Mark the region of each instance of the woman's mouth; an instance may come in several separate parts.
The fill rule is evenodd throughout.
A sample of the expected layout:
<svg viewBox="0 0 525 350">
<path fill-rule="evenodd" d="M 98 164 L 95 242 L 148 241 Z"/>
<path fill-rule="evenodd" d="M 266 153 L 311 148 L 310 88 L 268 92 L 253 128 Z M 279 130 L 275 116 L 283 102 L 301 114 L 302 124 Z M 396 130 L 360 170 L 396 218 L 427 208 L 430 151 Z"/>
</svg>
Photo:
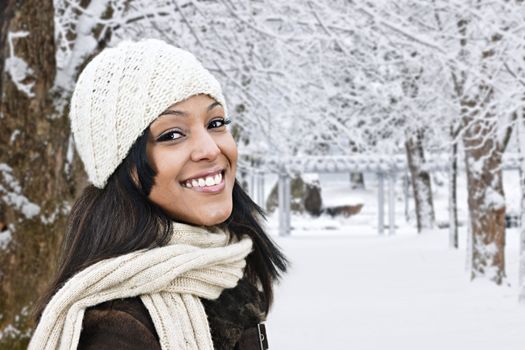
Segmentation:
<svg viewBox="0 0 525 350">
<path fill-rule="evenodd" d="M 225 186 L 224 175 L 225 171 L 221 170 L 216 173 L 201 177 L 195 178 L 181 182 L 181 184 L 184 188 L 192 190 L 197 192 L 214 193 L 220 192 Z"/>
</svg>

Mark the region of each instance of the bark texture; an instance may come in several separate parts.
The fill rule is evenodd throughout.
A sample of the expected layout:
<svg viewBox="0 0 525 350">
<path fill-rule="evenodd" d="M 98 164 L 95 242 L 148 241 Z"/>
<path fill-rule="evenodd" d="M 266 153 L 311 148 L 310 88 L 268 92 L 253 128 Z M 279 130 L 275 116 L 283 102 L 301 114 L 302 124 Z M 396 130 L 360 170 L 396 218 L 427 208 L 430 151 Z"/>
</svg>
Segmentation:
<svg viewBox="0 0 525 350">
<path fill-rule="evenodd" d="M 471 278 L 484 277 L 489 279 L 497 284 L 501 284 L 505 277 L 505 261 L 504 257 L 505 239 L 505 203 L 502 180 L 502 151 L 497 139 L 496 124 L 492 122 L 489 115 L 484 118 L 466 115 L 467 111 L 474 107 L 473 101 L 464 110 L 464 121 L 465 125 L 463 137 L 467 175 L 469 215 L 472 236 L 471 243 Z"/>
<path fill-rule="evenodd" d="M 415 133 L 407 134 L 405 145 L 407 160 L 411 177 L 414 196 L 418 233 L 425 229 L 432 229 L 434 222 L 434 211 L 432 195 L 430 174 L 424 167 L 425 162 L 423 145 L 422 144 L 422 131 L 418 130 Z"/>
<path fill-rule="evenodd" d="M 8 27 L 12 17 L 13 17 L 14 13 L 15 0 L 8 0 L 0 2 L 0 50 L 6 51 L 7 44 L 7 39 Z M 0 91 L 2 90 L 2 86 L 3 76 L 2 72 L 4 72 L 5 57 L 4 57 L 3 52 L 0 56 Z"/>
<path fill-rule="evenodd" d="M 525 224 L 524 226 L 525 218 L 525 161 L 522 160 L 520 170 L 521 207 L 520 224 L 520 246 L 518 280 L 519 286 L 519 291 L 518 298 L 520 303 L 525 304 Z M 519 152 L 522 152 L 521 147 Z M 525 138 L 525 135 L 521 136 Z"/>
<path fill-rule="evenodd" d="M 525 115 L 521 109 L 517 121 L 517 131 L 519 151 L 522 156 L 519 173 L 520 175 L 520 188 L 521 192 L 520 211 L 520 228 L 519 273 L 519 299 L 520 303 L 525 304 L 525 158 L 523 158 L 525 151 Z"/>
<path fill-rule="evenodd" d="M 454 140 L 451 149 L 449 172 L 449 247 L 458 249 L 458 222 L 457 199 L 457 144 Z M 451 134 L 453 141 L 455 138 L 453 128 L 451 128 Z"/>
<path fill-rule="evenodd" d="M 471 270 L 471 278 L 484 277 L 500 285 L 505 277 L 505 261 L 504 257 L 505 239 L 505 201 L 502 182 L 502 156 L 505 148 L 504 141 L 501 145 L 498 139 L 497 119 L 492 114 L 490 107 L 494 97 L 490 82 L 480 81 L 478 86 L 473 86 L 467 95 L 465 91 L 465 84 L 467 80 L 467 72 L 460 71 L 451 75 L 460 104 L 462 138 L 465 154 L 468 194 L 469 218 L 469 237 L 467 249 L 467 264 Z M 469 39 L 469 21 L 464 18 L 460 18 L 457 23 L 461 51 L 460 55 L 467 61 L 472 58 L 467 56 L 466 46 Z M 490 76 L 487 70 L 491 59 L 495 54 L 494 50 L 490 45 L 483 53 L 478 66 L 485 75 Z M 490 39 L 491 45 L 501 40 L 501 35 L 492 35 Z M 513 129 L 509 128 L 507 134 Z"/>
<path fill-rule="evenodd" d="M 76 161 L 72 167 L 73 175 L 69 176 L 64 172 L 69 135 L 69 123 L 65 113 L 55 110 L 56 99 L 63 98 L 52 90 L 56 72 L 54 32 L 54 12 L 52 0 L 32 0 L 16 1 L 11 0 L 1 5 L 1 65 L 13 64 L 13 56 L 25 63 L 29 69 L 22 80 L 15 78 L 9 69 L 0 71 L 0 124 L 0 219 L 3 223 L 2 242 L 0 246 L 0 349 L 25 349 L 33 326 L 30 316 L 32 305 L 48 284 L 57 260 L 58 249 L 64 229 L 69 206 L 75 194 L 75 172 L 80 178 L 84 176 Z M 22 91 L 20 84 L 30 87 L 30 91 Z"/>
</svg>

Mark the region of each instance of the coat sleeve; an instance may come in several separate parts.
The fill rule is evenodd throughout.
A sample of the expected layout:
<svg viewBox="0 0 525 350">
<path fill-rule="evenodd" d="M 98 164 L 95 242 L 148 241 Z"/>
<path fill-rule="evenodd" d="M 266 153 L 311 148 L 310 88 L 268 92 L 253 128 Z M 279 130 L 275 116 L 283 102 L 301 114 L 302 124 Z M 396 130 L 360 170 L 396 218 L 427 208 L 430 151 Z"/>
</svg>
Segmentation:
<svg viewBox="0 0 525 350">
<path fill-rule="evenodd" d="M 146 325 L 129 313 L 121 310 L 95 310 L 87 310 L 83 321 L 83 327 L 80 338 L 78 348 L 80 350 L 125 350 L 160 350 L 161 348 L 157 338 Z"/>
</svg>

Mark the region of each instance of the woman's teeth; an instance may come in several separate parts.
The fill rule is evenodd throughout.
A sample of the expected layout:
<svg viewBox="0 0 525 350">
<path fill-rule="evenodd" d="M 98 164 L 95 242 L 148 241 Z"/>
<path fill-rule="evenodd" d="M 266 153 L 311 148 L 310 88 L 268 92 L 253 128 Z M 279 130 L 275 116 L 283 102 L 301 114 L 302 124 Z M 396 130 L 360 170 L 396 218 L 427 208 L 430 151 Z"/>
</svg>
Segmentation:
<svg viewBox="0 0 525 350">
<path fill-rule="evenodd" d="M 208 187 L 216 185 L 221 183 L 222 179 L 222 173 L 218 173 L 217 175 L 213 176 L 208 176 L 204 178 L 201 178 L 189 180 L 184 183 L 184 186 L 188 188 L 197 187 Z"/>
</svg>

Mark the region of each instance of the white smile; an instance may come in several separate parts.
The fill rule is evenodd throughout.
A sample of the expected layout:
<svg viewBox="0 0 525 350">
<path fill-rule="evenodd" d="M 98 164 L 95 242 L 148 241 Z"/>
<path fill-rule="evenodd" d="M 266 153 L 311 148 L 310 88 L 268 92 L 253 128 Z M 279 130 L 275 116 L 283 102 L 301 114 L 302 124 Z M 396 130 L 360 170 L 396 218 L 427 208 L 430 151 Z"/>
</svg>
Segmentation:
<svg viewBox="0 0 525 350">
<path fill-rule="evenodd" d="M 207 175 L 209 176 L 199 178 L 195 178 L 190 180 L 188 180 L 182 183 L 182 186 L 188 188 L 200 188 L 211 187 L 217 185 L 221 183 L 223 178 L 222 172 L 218 172 L 217 174 Z"/>
</svg>

